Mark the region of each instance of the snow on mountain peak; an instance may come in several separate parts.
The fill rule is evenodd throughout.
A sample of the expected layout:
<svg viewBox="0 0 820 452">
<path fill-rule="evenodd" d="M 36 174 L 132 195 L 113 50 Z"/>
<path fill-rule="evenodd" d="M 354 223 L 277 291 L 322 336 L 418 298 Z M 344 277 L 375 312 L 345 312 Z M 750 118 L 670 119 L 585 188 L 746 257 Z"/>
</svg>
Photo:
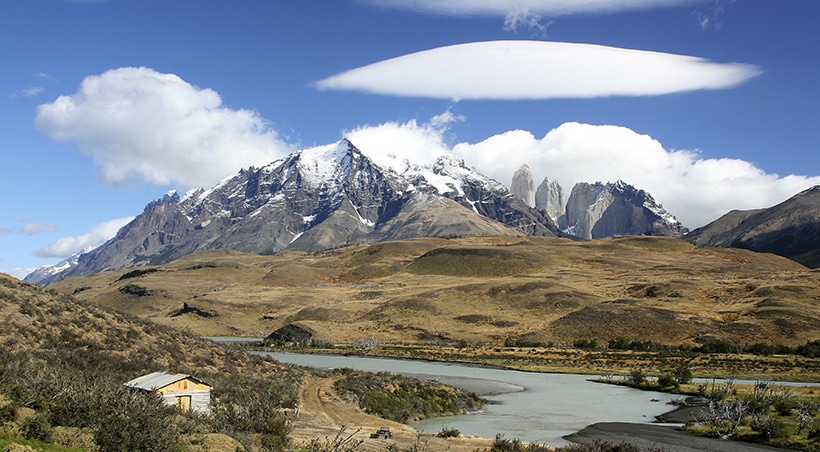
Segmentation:
<svg viewBox="0 0 820 452">
<path fill-rule="evenodd" d="M 299 154 L 299 158 L 296 164 L 298 168 L 303 181 L 312 187 L 317 188 L 321 187 L 335 180 L 340 173 L 345 174 L 349 171 L 351 162 L 350 158 L 351 144 L 348 140 L 342 140 L 332 144 L 303 149 Z"/>
</svg>

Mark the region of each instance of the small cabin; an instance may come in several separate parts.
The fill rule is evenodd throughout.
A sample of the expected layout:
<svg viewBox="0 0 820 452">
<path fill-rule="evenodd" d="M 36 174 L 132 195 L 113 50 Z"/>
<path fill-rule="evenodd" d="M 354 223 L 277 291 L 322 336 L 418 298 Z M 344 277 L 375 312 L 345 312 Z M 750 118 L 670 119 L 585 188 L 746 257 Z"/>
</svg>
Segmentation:
<svg viewBox="0 0 820 452">
<path fill-rule="evenodd" d="M 125 386 L 146 391 L 154 391 L 160 394 L 166 404 L 178 407 L 183 410 L 189 410 L 206 414 L 210 414 L 210 396 L 212 387 L 199 379 L 186 374 L 166 372 L 155 372 L 136 378 L 124 384 Z"/>
</svg>

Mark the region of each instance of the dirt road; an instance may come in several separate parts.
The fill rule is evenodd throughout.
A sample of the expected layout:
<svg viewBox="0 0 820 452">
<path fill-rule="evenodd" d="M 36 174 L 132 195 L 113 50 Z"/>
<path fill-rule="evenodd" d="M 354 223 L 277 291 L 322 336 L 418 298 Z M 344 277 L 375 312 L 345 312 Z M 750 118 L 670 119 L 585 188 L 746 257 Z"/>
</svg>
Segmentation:
<svg viewBox="0 0 820 452">
<path fill-rule="evenodd" d="M 421 434 L 409 426 L 370 415 L 362 411 L 355 402 L 342 400 L 333 388 L 333 378 L 323 378 L 311 377 L 303 385 L 300 391 L 299 415 L 294 418 L 292 437 L 297 444 L 304 443 L 317 438 L 325 442 L 333 441 L 337 436 L 362 443 L 356 450 L 371 451 L 386 451 L 391 443 L 396 445 L 400 451 L 410 448 L 418 442 L 426 444 L 429 451 L 471 452 L 478 450 L 488 450 L 493 440 L 474 437 L 446 438 L 435 437 L 435 432 Z M 375 432 L 381 426 L 389 427 L 393 433 L 392 439 L 370 438 L 370 434 Z"/>
</svg>

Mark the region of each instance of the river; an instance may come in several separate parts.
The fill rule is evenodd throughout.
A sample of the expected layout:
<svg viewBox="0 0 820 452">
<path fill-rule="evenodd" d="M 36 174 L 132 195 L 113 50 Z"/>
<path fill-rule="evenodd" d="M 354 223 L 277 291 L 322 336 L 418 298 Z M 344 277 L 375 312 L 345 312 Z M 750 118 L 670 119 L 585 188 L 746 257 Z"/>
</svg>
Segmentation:
<svg viewBox="0 0 820 452">
<path fill-rule="evenodd" d="M 387 371 L 399 374 L 432 379 L 477 392 L 490 402 L 481 412 L 457 416 L 428 419 L 410 424 L 418 430 L 433 433 L 439 432 L 445 427 L 458 429 L 462 434 L 493 438 L 500 432 L 505 438 L 558 446 L 569 444 L 561 438 L 598 422 L 622 422 L 645 423 L 652 422 L 655 416 L 670 411 L 673 407 L 665 403 L 675 397 L 664 393 L 642 391 L 624 387 L 591 382 L 589 375 L 555 374 L 496 369 L 453 364 L 380 358 L 284 353 L 268 353 L 281 362 L 319 368 L 349 368 L 368 371 Z"/>
</svg>

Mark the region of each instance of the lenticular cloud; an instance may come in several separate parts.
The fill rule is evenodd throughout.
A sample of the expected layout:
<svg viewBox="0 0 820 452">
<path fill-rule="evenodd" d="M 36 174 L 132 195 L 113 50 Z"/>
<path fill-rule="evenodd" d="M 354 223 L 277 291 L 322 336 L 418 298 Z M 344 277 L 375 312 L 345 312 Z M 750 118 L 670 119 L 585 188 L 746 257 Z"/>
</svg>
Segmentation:
<svg viewBox="0 0 820 452">
<path fill-rule="evenodd" d="M 591 98 L 613 96 L 638 96 L 661 95 L 688 91 L 725 89 L 735 87 L 758 75 L 761 69 L 756 66 L 736 63 L 718 63 L 697 57 L 588 44 L 533 41 L 489 41 L 447 46 L 406 55 L 350 70 L 316 82 L 318 89 L 351 90 L 386 95 L 451 99 L 511 99 Z"/>
<path fill-rule="evenodd" d="M 280 140 L 255 111 L 230 109 L 222 105 L 220 97 L 214 90 L 195 87 L 174 74 L 163 74 L 148 68 L 125 67 L 85 78 L 76 94 L 60 97 L 51 103 L 40 105 L 37 110 L 36 126 L 54 140 L 72 142 L 81 151 L 94 157 L 100 179 L 105 184 L 123 184 L 134 181 L 162 184 L 177 183 L 190 186 L 209 186 L 226 175 L 248 166 L 266 164 L 289 153 L 292 149 Z"/>
</svg>

